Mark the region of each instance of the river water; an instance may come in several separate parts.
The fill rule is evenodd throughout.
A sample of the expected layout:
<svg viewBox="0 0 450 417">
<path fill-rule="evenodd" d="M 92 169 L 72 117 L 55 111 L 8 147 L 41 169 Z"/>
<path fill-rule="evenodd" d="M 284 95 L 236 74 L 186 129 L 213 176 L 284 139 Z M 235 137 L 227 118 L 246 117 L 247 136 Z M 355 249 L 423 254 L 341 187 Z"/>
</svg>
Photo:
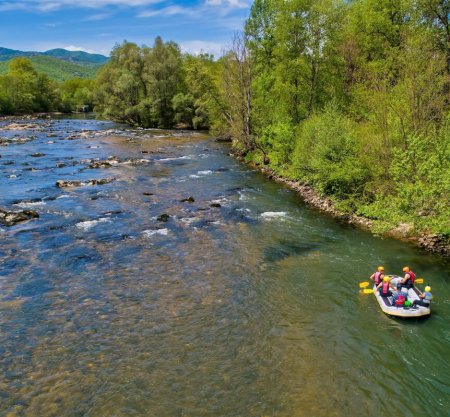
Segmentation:
<svg viewBox="0 0 450 417">
<path fill-rule="evenodd" d="M 9 144 L 0 148 L 0 208 L 11 210 L 34 209 L 41 217 L 9 227 L 0 226 L 0 416 L 142 416 L 157 417 L 244 416 L 276 417 L 385 416 L 450 416 L 450 263 L 399 241 L 380 238 L 338 222 L 303 204 L 295 194 L 227 156 L 228 148 L 200 134 L 130 129 L 99 120 L 42 120 L 28 130 L 5 130 L 8 121 L 0 122 L 0 137 Z M 432 286 L 435 298 L 430 319 L 404 322 L 384 316 L 373 296 L 359 293 L 358 283 L 366 279 L 382 263 L 389 273 L 400 273 L 403 265 L 408 264 Z M 109 167 L 89 168 L 92 159 L 104 160 L 110 156 L 117 157 Z M 57 180 L 79 180 L 86 184 L 66 189 L 54 186 Z M 89 179 L 116 178 L 106 185 L 89 185 Z"/>
</svg>

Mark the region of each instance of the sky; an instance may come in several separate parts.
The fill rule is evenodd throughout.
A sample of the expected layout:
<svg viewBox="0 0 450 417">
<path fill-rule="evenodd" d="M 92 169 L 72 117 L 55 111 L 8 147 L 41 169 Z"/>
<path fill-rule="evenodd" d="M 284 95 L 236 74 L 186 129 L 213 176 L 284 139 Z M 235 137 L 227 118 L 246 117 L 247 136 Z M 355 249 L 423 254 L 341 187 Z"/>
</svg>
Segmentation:
<svg viewBox="0 0 450 417">
<path fill-rule="evenodd" d="M 99 53 L 108 56 L 113 46 L 124 41 L 151 46 L 156 36 L 161 36 L 165 42 L 171 40 L 179 44 L 183 51 L 193 53 L 206 52 L 218 57 L 229 47 L 234 33 L 243 28 L 243 23 L 248 16 L 252 0 L 23 0 L 0 0 L 0 47 L 29 51 L 44 51 L 56 48 L 64 48 L 70 50 L 81 50 L 92 53 Z"/>
</svg>

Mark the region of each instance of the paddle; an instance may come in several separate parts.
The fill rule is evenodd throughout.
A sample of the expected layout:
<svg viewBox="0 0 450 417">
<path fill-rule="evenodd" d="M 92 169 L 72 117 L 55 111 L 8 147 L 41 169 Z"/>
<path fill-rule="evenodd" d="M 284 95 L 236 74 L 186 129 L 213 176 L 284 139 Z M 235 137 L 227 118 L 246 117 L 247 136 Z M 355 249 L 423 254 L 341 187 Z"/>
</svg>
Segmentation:
<svg viewBox="0 0 450 417">
<path fill-rule="evenodd" d="M 362 293 L 366 294 L 370 294 L 374 292 L 374 290 L 372 289 L 364 289 L 363 288 Z"/>
<path fill-rule="evenodd" d="M 368 282 L 361 282 L 359 285 L 360 288 L 365 288 L 369 286 L 371 284 Z"/>
<path fill-rule="evenodd" d="M 422 284 L 424 283 L 424 279 L 422 278 L 419 278 L 415 279 L 414 283 L 417 284 Z"/>
</svg>

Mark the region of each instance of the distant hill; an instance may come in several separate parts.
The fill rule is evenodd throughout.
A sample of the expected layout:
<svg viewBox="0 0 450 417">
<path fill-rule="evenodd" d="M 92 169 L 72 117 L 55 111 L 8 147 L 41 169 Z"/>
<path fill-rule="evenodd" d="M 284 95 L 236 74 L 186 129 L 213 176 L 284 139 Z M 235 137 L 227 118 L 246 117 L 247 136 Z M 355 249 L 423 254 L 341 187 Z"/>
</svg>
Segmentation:
<svg viewBox="0 0 450 417">
<path fill-rule="evenodd" d="M 29 51 L 21 51 L 0 47 L 0 61 L 7 61 L 16 57 L 25 57 L 40 56 L 40 55 L 53 57 L 65 61 L 75 63 L 81 65 L 102 65 L 108 61 L 108 57 L 98 54 L 92 54 L 81 51 L 70 51 L 63 49 L 54 49 L 43 52 Z"/>
<path fill-rule="evenodd" d="M 99 67 L 108 61 L 108 58 L 99 54 L 91 54 L 80 51 L 70 51 L 63 49 L 53 49 L 45 52 L 23 51 L 9 49 L 0 47 L 0 73 L 7 73 L 8 64 L 11 59 L 18 57 L 27 57 L 32 61 L 35 69 L 39 72 L 45 73 L 52 79 L 58 81 L 63 81 L 77 77 L 82 78 L 94 78 Z"/>
<path fill-rule="evenodd" d="M 42 53 L 47 56 L 49 56 L 69 62 L 81 65 L 87 65 L 85 66 L 93 65 L 95 66 L 102 65 L 108 61 L 108 57 L 98 54 L 92 54 L 81 51 L 68 51 L 64 49 L 53 49 Z"/>
<path fill-rule="evenodd" d="M 51 57 L 47 56 L 38 55 L 26 57 L 31 60 L 36 71 L 47 74 L 52 79 L 59 82 L 75 78 L 95 78 L 97 71 L 100 66 L 84 66 L 75 64 Z M 9 61 L 0 62 L 0 74 L 7 73 Z"/>
</svg>

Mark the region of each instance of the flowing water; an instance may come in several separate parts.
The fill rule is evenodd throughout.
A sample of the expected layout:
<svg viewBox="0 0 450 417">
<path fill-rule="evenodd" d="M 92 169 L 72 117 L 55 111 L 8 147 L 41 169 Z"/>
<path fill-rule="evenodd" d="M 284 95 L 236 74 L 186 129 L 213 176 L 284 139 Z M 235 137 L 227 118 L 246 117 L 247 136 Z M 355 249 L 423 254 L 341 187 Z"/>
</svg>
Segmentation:
<svg viewBox="0 0 450 417">
<path fill-rule="evenodd" d="M 2 129 L 8 122 L 0 122 L 0 137 L 9 144 L 0 148 L 0 208 L 11 210 L 34 209 L 40 218 L 0 229 L 0 416 L 147 416 L 151 417 L 252 416 L 300 417 L 361 416 L 450 416 L 450 263 L 399 241 L 382 239 L 336 221 L 303 204 L 296 194 L 270 181 L 227 156 L 228 147 L 215 143 L 205 135 L 153 130 L 133 130 L 107 122 L 88 120 L 44 120 L 24 131 Z M 409 264 L 432 285 L 435 298 L 430 319 L 403 322 L 383 315 L 373 295 L 360 295 L 358 283 L 366 279 L 382 263 L 389 273 L 399 273 L 404 264 Z M 85 185 L 68 188 L 55 187 L 57 180 L 81 180 Z M 113 155 L 111 167 L 89 168 L 92 159 L 104 160 Z M 113 182 L 95 186 L 89 179 L 116 178 Z"/>
</svg>

